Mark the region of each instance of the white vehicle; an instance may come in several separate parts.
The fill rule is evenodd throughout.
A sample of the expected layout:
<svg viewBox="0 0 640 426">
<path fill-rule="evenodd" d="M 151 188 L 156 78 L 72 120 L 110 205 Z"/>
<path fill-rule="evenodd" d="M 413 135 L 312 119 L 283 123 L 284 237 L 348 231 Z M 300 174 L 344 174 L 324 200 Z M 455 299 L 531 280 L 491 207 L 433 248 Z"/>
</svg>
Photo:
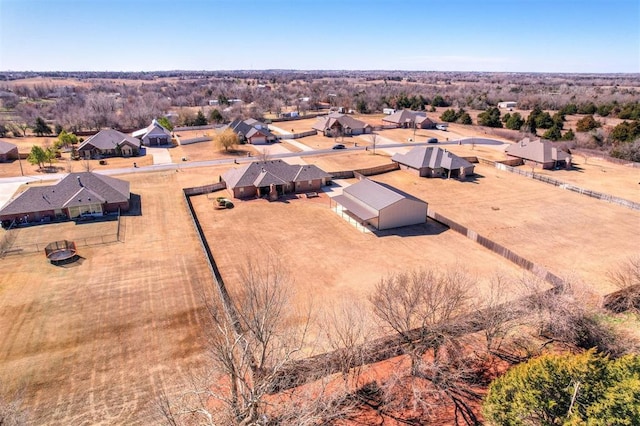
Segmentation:
<svg viewBox="0 0 640 426">
<path fill-rule="evenodd" d="M 446 124 L 438 124 L 434 127 L 436 127 L 436 129 L 444 131 L 447 131 L 448 125 Z"/>
</svg>

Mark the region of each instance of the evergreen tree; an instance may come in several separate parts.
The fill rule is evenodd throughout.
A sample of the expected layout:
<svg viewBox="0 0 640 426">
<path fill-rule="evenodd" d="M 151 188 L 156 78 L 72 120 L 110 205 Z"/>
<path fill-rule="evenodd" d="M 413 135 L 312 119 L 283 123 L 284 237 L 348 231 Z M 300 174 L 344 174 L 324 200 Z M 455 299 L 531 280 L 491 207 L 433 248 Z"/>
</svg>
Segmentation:
<svg viewBox="0 0 640 426">
<path fill-rule="evenodd" d="M 37 117 L 34 125 L 33 128 L 34 133 L 38 136 L 49 135 L 51 135 L 53 132 L 50 126 L 46 123 L 44 119 L 40 117 Z"/>
<path fill-rule="evenodd" d="M 481 113 L 478 116 L 478 124 L 484 126 L 497 128 L 501 128 L 503 127 L 502 123 L 500 119 L 500 113 L 499 109 L 495 107 L 492 107 Z"/>
<path fill-rule="evenodd" d="M 534 424 L 539 425 L 572 425 L 576 424 L 603 425 L 640 425 L 640 355 L 630 355 L 613 361 L 592 351 L 577 355 L 545 355 L 515 367 L 491 383 L 488 394 L 483 405 L 483 411 L 487 419 L 494 424 L 521 426 Z"/>
<path fill-rule="evenodd" d="M 194 123 L 195 126 L 203 126 L 208 124 L 207 120 L 202 110 L 199 110 L 198 112 L 195 120 Z"/>
</svg>

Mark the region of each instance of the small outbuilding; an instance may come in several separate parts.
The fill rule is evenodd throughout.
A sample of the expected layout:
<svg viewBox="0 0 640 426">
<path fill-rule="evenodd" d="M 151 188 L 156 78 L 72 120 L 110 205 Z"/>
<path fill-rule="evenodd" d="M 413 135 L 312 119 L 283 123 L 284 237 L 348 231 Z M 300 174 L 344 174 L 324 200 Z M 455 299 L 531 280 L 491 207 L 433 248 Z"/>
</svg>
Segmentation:
<svg viewBox="0 0 640 426">
<path fill-rule="evenodd" d="M 409 171 L 421 177 L 437 177 L 456 178 L 463 179 L 474 173 L 475 166 L 467 160 L 439 147 L 415 147 L 406 154 L 395 153 L 392 157 L 392 161 L 399 164 L 400 169 Z"/>
<path fill-rule="evenodd" d="M 503 109 L 507 109 L 516 108 L 517 106 L 517 102 L 513 101 L 504 101 L 498 103 L 498 108 Z"/>
<path fill-rule="evenodd" d="M 333 197 L 332 201 L 341 206 L 341 210 L 361 223 L 370 225 L 379 230 L 383 230 L 405 226 L 425 223 L 427 219 L 427 203 L 415 197 L 389 185 L 373 181 L 366 178 L 342 190 L 344 194 Z"/>
<path fill-rule="evenodd" d="M 0 141 L 0 162 L 4 162 L 11 161 L 18 159 L 18 149 L 16 145 L 5 141 Z"/>
</svg>

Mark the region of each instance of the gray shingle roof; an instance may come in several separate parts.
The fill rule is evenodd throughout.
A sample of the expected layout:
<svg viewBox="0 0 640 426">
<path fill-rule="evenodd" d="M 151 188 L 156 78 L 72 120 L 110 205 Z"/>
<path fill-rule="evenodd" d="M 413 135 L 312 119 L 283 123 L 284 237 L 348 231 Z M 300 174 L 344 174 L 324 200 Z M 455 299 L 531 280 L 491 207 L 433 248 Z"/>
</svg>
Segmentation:
<svg viewBox="0 0 640 426">
<path fill-rule="evenodd" d="M 426 118 L 426 113 L 422 112 L 418 112 L 411 110 L 404 109 L 396 112 L 383 118 L 382 117 L 382 121 L 390 122 L 398 124 L 410 123 L 415 121 L 420 122 Z M 420 121 L 416 120 L 420 118 Z"/>
<path fill-rule="evenodd" d="M 95 203 L 118 203 L 128 201 L 130 197 L 129 182 L 107 176 L 86 172 L 71 173 L 54 185 L 38 187 L 31 187 L 6 204 L 0 211 L 0 215 L 18 214 L 58 209 L 73 206 Z"/>
<path fill-rule="evenodd" d="M 389 185 L 377 182 L 368 179 L 364 179 L 344 189 L 343 192 L 350 195 L 363 203 L 372 209 L 379 211 L 404 199 L 409 199 L 425 203 L 421 200 L 411 195 Z"/>
<path fill-rule="evenodd" d="M 78 150 L 90 149 L 94 147 L 100 150 L 110 150 L 123 145 L 124 143 L 128 143 L 138 148 L 140 147 L 140 140 L 113 129 L 103 129 L 80 144 Z"/>
<path fill-rule="evenodd" d="M 4 154 L 8 153 L 14 149 L 18 148 L 17 147 L 17 146 L 11 143 L 4 141 L 0 140 L 0 154 Z"/>
<path fill-rule="evenodd" d="M 247 138 L 250 138 L 254 136 L 259 133 L 267 137 L 276 137 L 269 130 L 267 125 L 254 119 L 248 119 L 246 120 L 235 120 L 230 123 L 227 127 L 233 130 L 237 134 L 241 133 L 243 135 Z"/>
<path fill-rule="evenodd" d="M 525 138 L 515 144 L 508 146 L 505 151 L 508 155 L 538 162 L 539 163 L 549 163 L 553 161 L 565 161 L 570 158 L 570 154 L 559 150 L 549 141 L 539 139 L 535 140 L 530 140 L 529 138 Z"/>
<path fill-rule="evenodd" d="M 154 118 L 151 124 L 145 128 L 136 131 L 132 133 L 132 137 L 143 139 L 151 134 L 165 134 L 171 137 L 171 132 L 158 123 Z"/>
<path fill-rule="evenodd" d="M 428 168 L 436 169 L 441 168 L 452 170 L 473 166 L 470 162 L 448 151 L 438 147 L 415 147 L 405 154 L 396 153 L 392 157 L 392 161 L 406 165 L 415 169 Z"/>
<path fill-rule="evenodd" d="M 324 131 L 330 128 L 337 122 L 343 127 L 348 127 L 352 129 L 363 129 L 370 126 L 370 125 L 362 121 L 356 119 L 347 115 L 338 113 L 332 113 L 323 117 L 319 117 L 312 127 L 313 128 L 320 131 Z"/>
<path fill-rule="evenodd" d="M 265 172 L 282 181 L 276 183 L 279 184 L 290 182 L 294 182 L 326 178 L 331 176 L 314 165 L 291 165 L 281 160 L 270 160 L 253 162 L 239 168 L 229 170 L 222 176 L 228 188 L 255 186 L 255 182 L 259 179 L 260 175 Z"/>
</svg>

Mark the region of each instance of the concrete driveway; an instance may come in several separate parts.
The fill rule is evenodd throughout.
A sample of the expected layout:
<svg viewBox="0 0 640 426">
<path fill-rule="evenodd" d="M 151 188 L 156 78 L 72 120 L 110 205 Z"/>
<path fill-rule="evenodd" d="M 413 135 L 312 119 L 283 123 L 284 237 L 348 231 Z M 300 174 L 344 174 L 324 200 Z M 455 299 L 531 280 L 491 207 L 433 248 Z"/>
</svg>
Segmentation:
<svg viewBox="0 0 640 426">
<path fill-rule="evenodd" d="M 151 154 L 153 157 L 153 165 L 160 164 L 170 164 L 173 162 L 169 153 L 169 149 L 167 148 L 150 147 L 146 147 L 146 151 L 147 155 Z"/>
</svg>

